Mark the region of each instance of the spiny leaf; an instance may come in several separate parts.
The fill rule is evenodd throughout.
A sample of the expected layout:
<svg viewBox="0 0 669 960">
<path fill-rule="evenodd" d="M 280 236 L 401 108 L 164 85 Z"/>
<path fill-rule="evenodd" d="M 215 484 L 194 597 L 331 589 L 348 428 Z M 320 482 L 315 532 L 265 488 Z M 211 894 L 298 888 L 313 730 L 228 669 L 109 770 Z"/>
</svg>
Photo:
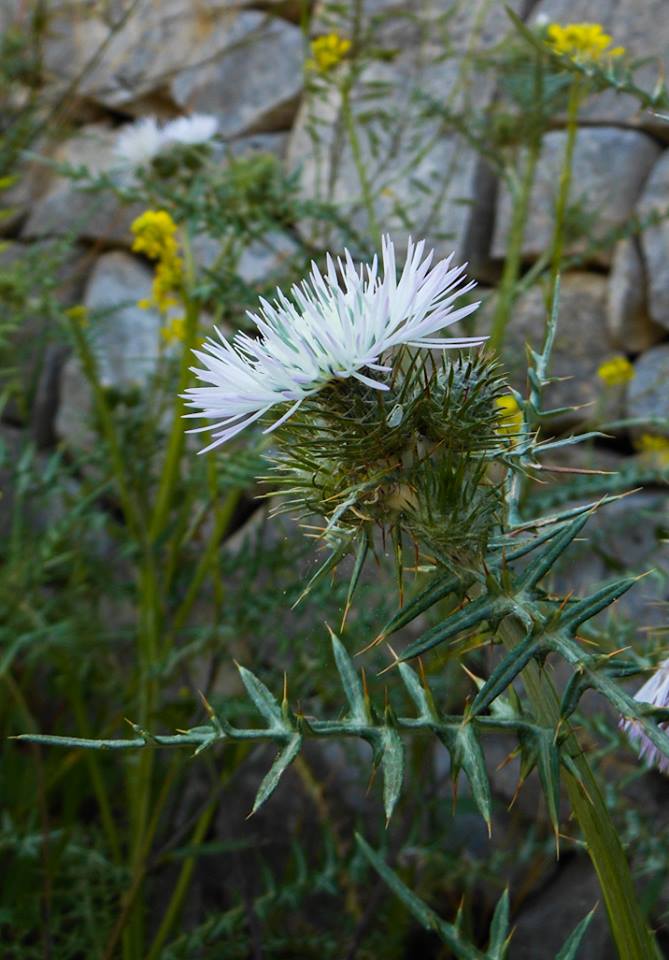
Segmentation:
<svg viewBox="0 0 669 960">
<path fill-rule="evenodd" d="M 551 729 L 535 731 L 536 755 L 536 763 L 544 794 L 549 818 L 557 841 L 559 830 L 559 771 L 560 765 L 559 750 L 554 741 L 555 732 Z"/>
<path fill-rule="evenodd" d="M 437 933 L 443 941 L 460 960 L 485 960 L 484 956 L 477 948 L 463 940 L 461 933 L 455 926 L 444 921 L 407 887 L 376 852 L 366 842 L 360 835 L 356 833 L 356 840 L 363 854 L 389 887 L 396 894 L 422 926 Z"/>
<path fill-rule="evenodd" d="M 575 960 L 580 945 L 594 915 L 596 908 L 595 906 L 587 915 L 576 927 L 569 936 L 554 959 L 556 960 Z"/>
<path fill-rule="evenodd" d="M 284 771 L 292 762 L 300 751 L 303 739 L 299 733 L 294 733 L 275 759 L 270 769 L 262 781 L 256 795 L 251 815 L 253 815 L 275 790 Z"/>
<path fill-rule="evenodd" d="M 436 720 L 434 708 L 429 694 L 421 683 L 419 678 L 415 671 L 405 663 L 399 662 L 399 671 L 402 679 L 418 711 L 420 719 L 429 720 Z"/>
<path fill-rule="evenodd" d="M 348 552 L 350 546 L 348 542 L 341 545 L 332 552 L 318 569 L 312 576 L 293 605 L 294 609 L 309 593 L 320 580 L 335 568 Z"/>
<path fill-rule="evenodd" d="M 369 541 L 366 533 L 362 533 L 356 554 L 354 566 L 349 584 L 343 617 L 342 618 L 342 628 L 345 621 L 356 589 L 358 585 L 359 581 L 369 549 Z"/>
<path fill-rule="evenodd" d="M 470 784 L 473 799 L 490 832 L 491 826 L 491 811 L 492 803 L 491 792 L 483 752 L 473 723 L 459 724 L 455 729 L 451 728 L 447 735 L 442 732 L 438 734 L 451 753 L 454 779 L 461 768 L 464 771 Z"/>
<path fill-rule="evenodd" d="M 270 728 L 285 728 L 285 722 L 279 705 L 276 699 L 263 682 L 258 679 L 253 673 L 237 663 L 238 669 L 243 683 L 251 699 L 258 710 L 267 721 Z"/>
<path fill-rule="evenodd" d="M 569 606 L 561 617 L 559 623 L 561 627 L 574 631 L 583 623 L 590 619 L 613 603 L 626 592 L 638 581 L 639 577 L 626 577 L 605 586 L 594 594 L 581 600 L 574 604 Z"/>
<path fill-rule="evenodd" d="M 404 747 L 398 731 L 392 727 L 385 726 L 381 734 L 381 763 L 384 779 L 384 805 L 387 823 L 389 822 L 400 793 L 403 781 L 404 771 Z"/>
<path fill-rule="evenodd" d="M 501 694 L 507 689 L 537 652 L 541 651 L 543 643 L 541 637 L 537 638 L 534 634 L 529 634 L 523 641 L 507 653 L 480 689 L 469 709 L 468 715 L 474 717 L 484 710 Z"/>
<path fill-rule="evenodd" d="M 488 595 L 484 595 L 447 617 L 444 621 L 428 631 L 410 645 L 403 653 L 401 659 L 406 660 L 416 657 L 462 631 L 485 621 L 499 619 L 509 607 L 511 602 L 507 599 L 497 597 L 491 599 Z"/>
<path fill-rule="evenodd" d="M 432 580 L 430 584 L 400 610 L 385 624 L 380 633 L 380 637 L 387 637 L 403 627 L 427 610 L 432 608 L 436 603 L 450 594 L 464 588 L 471 581 L 464 581 L 459 576 L 443 576 L 439 575 Z"/>
<path fill-rule="evenodd" d="M 579 517 L 559 532 L 549 543 L 546 549 L 540 553 L 529 566 L 520 583 L 520 589 L 527 589 L 535 586 L 549 571 L 559 557 L 582 529 L 589 518 L 589 513 Z"/>
<path fill-rule="evenodd" d="M 506 887 L 496 906 L 491 923 L 489 943 L 487 950 L 487 960 L 502 960 L 506 957 L 509 940 L 509 891 Z"/>
<path fill-rule="evenodd" d="M 366 724 L 369 720 L 368 711 L 361 682 L 351 659 L 342 643 L 336 636 L 329 627 L 332 645 L 336 664 L 351 711 L 351 718 L 359 723 Z"/>
</svg>

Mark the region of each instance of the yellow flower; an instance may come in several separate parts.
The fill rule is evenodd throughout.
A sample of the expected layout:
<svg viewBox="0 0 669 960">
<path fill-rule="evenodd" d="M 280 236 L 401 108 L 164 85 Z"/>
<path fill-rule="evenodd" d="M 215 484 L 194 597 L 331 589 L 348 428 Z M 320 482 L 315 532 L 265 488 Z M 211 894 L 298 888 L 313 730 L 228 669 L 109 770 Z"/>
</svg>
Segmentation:
<svg viewBox="0 0 669 960">
<path fill-rule="evenodd" d="M 597 370 L 597 376 L 608 386 L 617 386 L 625 384 L 634 378 L 635 374 L 634 367 L 626 357 L 618 355 L 602 363 Z"/>
<path fill-rule="evenodd" d="M 669 438 L 650 434 L 644 434 L 636 441 L 635 446 L 639 452 L 646 455 L 660 466 L 669 466 Z"/>
<path fill-rule="evenodd" d="M 183 281 L 183 263 L 179 255 L 178 243 L 176 238 L 177 226 L 169 213 L 163 210 L 156 211 L 148 210 L 137 218 L 130 227 L 135 237 L 132 246 L 133 251 L 143 253 L 149 258 L 157 261 L 156 269 L 153 281 L 151 297 L 138 301 L 138 306 L 143 309 L 155 307 L 162 312 L 177 304 L 176 294 L 180 291 Z"/>
<path fill-rule="evenodd" d="M 74 322 L 84 326 L 88 324 L 89 320 L 87 307 L 83 305 L 75 305 L 65 310 L 65 315 Z"/>
<path fill-rule="evenodd" d="M 522 411 L 518 403 L 513 395 L 509 394 L 495 398 L 495 403 L 500 411 L 500 416 L 498 432 L 508 436 L 518 436 L 521 432 L 523 426 L 524 420 Z"/>
<path fill-rule="evenodd" d="M 604 32 L 601 24 L 593 23 L 574 23 L 563 25 L 552 23 L 547 28 L 548 43 L 555 53 L 567 56 L 578 62 L 598 61 L 603 57 L 609 58 L 621 56 L 625 51 L 624 47 L 618 46 L 609 49 L 613 38 Z"/>
<path fill-rule="evenodd" d="M 148 210 L 135 219 L 131 226 L 131 230 L 135 237 L 132 246 L 133 251 L 144 254 L 151 259 L 158 260 L 170 255 L 176 255 L 178 247 L 176 237 L 177 226 L 169 213 L 163 210 Z"/>
<path fill-rule="evenodd" d="M 351 48 L 351 41 L 333 32 L 313 40 L 309 46 L 313 57 L 306 62 L 306 69 L 323 74 L 328 72 L 339 64 L 344 58 Z"/>
<path fill-rule="evenodd" d="M 161 328 L 160 333 L 165 342 L 169 345 L 179 342 L 183 342 L 185 338 L 185 325 L 186 321 L 184 316 L 179 316 L 174 318 L 167 324 Z"/>
</svg>

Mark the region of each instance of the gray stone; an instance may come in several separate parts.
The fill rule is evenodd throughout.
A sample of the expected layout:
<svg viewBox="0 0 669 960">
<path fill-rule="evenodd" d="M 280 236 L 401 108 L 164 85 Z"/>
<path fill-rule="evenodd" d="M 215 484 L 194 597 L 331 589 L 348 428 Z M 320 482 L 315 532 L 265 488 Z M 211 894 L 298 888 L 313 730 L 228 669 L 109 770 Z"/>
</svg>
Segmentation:
<svg viewBox="0 0 669 960">
<path fill-rule="evenodd" d="M 130 225 L 137 215 L 145 208 L 141 205 L 123 206 L 109 190 L 102 193 L 85 193 L 75 180 L 53 175 L 47 190 L 34 205 L 21 234 L 26 239 L 74 234 L 85 239 L 117 244 L 129 245 L 131 241 Z M 55 150 L 53 158 L 56 162 L 87 167 L 93 176 L 108 171 L 114 163 L 113 148 L 117 138 L 117 132 L 108 127 L 96 124 L 85 127 L 75 136 L 62 144 Z"/>
<path fill-rule="evenodd" d="M 97 361 L 100 380 L 103 386 L 124 390 L 143 386 L 155 369 L 159 356 L 161 319 L 157 311 L 141 309 L 136 302 L 151 295 L 152 271 L 132 257 L 122 252 L 113 252 L 100 257 L 92 273 L 85 293 L 85 305 L 89 313 L 91 328 L 90 334 Z M 96 441 L 90 427 L 92 404 L 91 390 L 77 358 L 73 356 L 66 361 L 61 382 L 61 401 L 56 421 L 57 434 L 73 447 L 89 447 Z"/>
<path fill-rule="evenodd" d="M 532 11 L 531 23 L 540 17 L 559 23 L 590 22 L 600 23 L 613 40 L 613 45 L 624 45 L 627 59 L 643 59 L 647 61 L 635 71 L 634 78 L 638 86 L 647 91 L 652 91 L 658 79 L 669 71 L 669 25 L 665 0 L 540 0 Z M 582 106 L 581 117 L 595 123 L 638 125 L 669 141 L 669 124 L 660 120 L 648 111 L 640 111 L 638 102 L 633 96 L 617 94 L 610 89 L 599 94 L 591 95 Z"/>
<path fill-rule="evenodd" d="M 514 934 L 511 942 L 510 953 L 514 960 L 554 960 L 570 933 L 601 900 L 601 891 L 594 869 L 586 856 L 575 856 L 565 860 L 555 877 L 536 895 L 524 905 L 514 919 Z M 593 917 L 578 954 L 588 960 L 609 960 L 616 954 L 608 932 L 605 910 L 600 906 Z"/>
<path fill-rule="evenodd" d="M 660 222 L 645 229 L 641 235 L 642 250 L 647 278 L 649 314 L 653 321 L 665 329 L 669 329 L 669 222 L 666 215 L 669 210 L 669 152 L 665 152 L 654 167 L 646 184 L 638 206 L 639 216 L 642 222 L 655 215 L 665 216 Z"/>
<path fill-rule="evenodd" d="M 546 387 L 543 404 L 547 408 L 583 406 L 565 419 L 572 421 L 587 420 L 595 415 L 594 403 L 607 401 L 607 417 L 620 416 L 621 393 L 610 388 L 606 389 L 597 375 L 599 365 L 614 353 L 608 340 L 606 326 L 607 279 L 601 275 L 583 272 L 574 272 L 563 275 L 560 292 L 559 319 L 550 368 L 551 377 L 565 378 Z M 525 390 L 526 372 L 526 343 L 536 350 L 542 347 L 546 321 L 546 308 L 543 289 L 534 286 L 517 301 L 512 311 L 503 354 L 511 382 L 520 390 Z"/>
<path fill-rule="evenodd" d="M 63 87 L 77 79 L 76 95 L 111 108 L 130 110 L 141 107 L 143 98 L 155 93 L 166 94 L 173 79 L 182 70 L 205 63 L 216 56 L 229 45 L 231 36 L 239 35 L 238 20 L 242 15 L 237 4 L 221 5 L 220 0 L 139 0 L 136 4 L 118 3 L 105 11 L 100 5 L 87 5 L 71 1 L 53 4 L 50 10 L 49 31 L 44 46 L 44 68 L 52 83 Z"/>
<path fill-rule="evenodd" d="M 626 416 L 632 418 L 667 418 L 667 426 L 654 425 L 649 429 L 637 428 L 636 433 L 648 432 L 669 437 L 669 391 L 667 387 L 669 380 L 669 345 L 659 345 L 644 353 L 635 364 L 635 375 L 628 385 L 626 405 Z"/>
<path fill-rule="evenodd" d="M 663 338 L 664 330 L 650 319 L 647 307 L 646 274 L 640 253 L 638 238 L 625 238 L 616 245 L 614 252 L 609 283 L 607 305 L 607 325 L 612 342 L 618 347 L 627 352 L 637 353 L 649 348 Z"/>
<path fill-rule="evenodd" d="M 300 169 L 303 192 L 308 196 L 340 204 L 340 217 L 363 236 L 369 235 L 370 217 L 365 202 L 360 170 L 364 171 L 378 224 L 401 245 L 409 234 L 427 238 L 441 254 L 462 249 L 474 197 L 474 178 L 479 157 L 453 129 L 445 133 L 443 121 L 427 116 L 416 101 L 421 94 L 439 104 L 447 102 L 449 109 L 466 111 L 471 103 L 481 110 L 491 98 L 495 82 L 490 72 L 471 71 L 462 85 L 461 60 L 456 56 L 444 56 L 445 34 L 452 53 L 464 53 L 469 43 L 482 50 L 499 40 L 509 24 L 503 8 L 494 4 L 478 22 L 479 8 L 472 5 L 458 7 L 458 15 L 444 21 L 454 4 L 441 0 L 425 4 L 410 21 L 401 11 L 380 21 L 374 28 L 374 45 L 395 52 L 389 60 L 369 62 L 351 96 L 353 117 L 375 115 L 367 122 L 356 122 L 360 151 L 359 164 L 355 162 L 337 85 L 315 81 L 304 97 L 289 146 L 288 157 L 290 169 Z M 301 226 L 310 239 L 324 245 L 342 246 L 342 231 L 310 223 Z M 332 23 L 317 14 L 317 30 L 332 29 Z M 367 18 L 376 11 L 376 3 L 364 8 Z M 344 35 L 350 33 L 350 25 L 339 30 Z"/>
<path fill-rule="evenodd" d="M 178 73 L 170 84 L 170 96 L 181 109 L 218 116 L 220 133 L 226 138 L 248 133 L 287 129 L 294 118 L 302 88 L 303 68 L 303 33 L 297 26 L 277 18 L 269 18 L 258 12 L 249 11 L 239 15 L 230 36 L 228 48 L 218 57 Z"/>
<path fill-rule="evenodd" d="M 579 206 L 579 235 L 565 245 L 565 255 L 586 253 L 587 262 L 607 265 L 611 258 L 611 250 L 605 246 L 597 250 L 587 250 L 592 241 L 603 242 L 611 232 L 626 225 L 647 177 L 660 153 L 660 148 L 651 138 L 637 131 L 608 128 L 581 128 L 576 137 L 569 204 Z M 522 251 L 524 258 L 536 258 L 550 249 L 554 220 L 554 213 L 567 136 L 565 131 L 552 131 L 544 137 L 531 198 Z M 513 208 L 510 192 L 503 187 L 499 194 L 492 250 L 493 257 L 505 257 Z"/>
</svg>

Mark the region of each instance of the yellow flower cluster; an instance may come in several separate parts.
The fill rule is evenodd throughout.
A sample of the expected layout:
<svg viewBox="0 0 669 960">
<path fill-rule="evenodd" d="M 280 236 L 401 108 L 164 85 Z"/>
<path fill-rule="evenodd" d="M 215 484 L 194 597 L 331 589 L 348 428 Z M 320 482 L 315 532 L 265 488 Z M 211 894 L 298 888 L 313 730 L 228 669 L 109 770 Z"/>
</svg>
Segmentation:
<svg viewBox="0 0 669 960">
<path fill-rule="evenodd" d="M 313 57 L 306 62 L 307 69 L 324 75 L 338 65 L 344 58 L 351 48 L 351 41 L 335 33 L 331 33 L 314 39 L 309 46 Z"/>
<path fill-rule="evenodd" d="M 614 39 L 603 31 L 601 24 L 593 23 L 574 23 L 563 25 L 555 23 L 549 25 L 547 31 L 548 43 L 555 53 L 568 56 L 577 62 L 598 61 L 603 57 L 609 58 L 621 56 L 625 51 L 623 46 L 617 46 L 609 49 Z"/>
<path fill-rule="evenodd" d="M 183 262 L 179 254 L 178 242 L 176 237 L 177 225 L 166 210 L 148 210 L 134 220 L 131 230 L 135 238 L 132 245 L 132 251 L 143 253 L 150 259 L 157 261 L 152 288 L 152 298 L 139 301 L 139 306 L 146 310 L 154 306 L 162 312 L 177 304 L 174 294 L 180 291 L 183 281 Z"/>
<path fill-rule="evenodd" d="M 497 397 L 495 401 L 496 405 L 500 411 L 500 419 L 498 432 L 508 436 L 518 436 L 522 429 L 524 420 L 522 411 L 518 403 L 512 394 Z"/>
<path fill-rule="evenodd" d="M 661 466 L 669 466 L 669 438 L 650 434 L 643 434 L 636 442 L 637 449 L 640 453 L 645 454 Z"/>
<path fill-rule="evenodd" d="M 186 320 L 184 316 L 179 316 L 171 319 L 170 322 L 161 328 L 160 333 L 164 341 L 169 345 L 184 341 L 185 337 L 185 328 Z"/>
<path fill-rule="evenodd" d="M 635 374 L 634 367 L 626 357 L 618 355 L 602 363 L 597 370 L 598 377 L 608 386 L 617 386 L 625 384 L 634 378 Z"/>
</svg>

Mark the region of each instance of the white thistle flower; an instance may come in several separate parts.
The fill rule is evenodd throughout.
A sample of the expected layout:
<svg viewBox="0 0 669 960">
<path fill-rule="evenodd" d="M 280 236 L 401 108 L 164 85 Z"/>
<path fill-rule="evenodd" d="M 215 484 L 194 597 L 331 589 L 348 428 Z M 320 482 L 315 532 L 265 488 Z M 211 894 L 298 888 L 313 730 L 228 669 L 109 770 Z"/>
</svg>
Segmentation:
<svg viewBox="0 0 669 960">
<path fill-rule="evenodd" d="M 124 127 L 119 134 L 114 149 L 115 156 L 121 166 L 133 170 L 147 165 L 159 154 L 163 147 L 163 135 L 155 117 L 147 117 Z"/>
<path fill-rule="evenodd" d="M 191 146 L 201 145 L 211 140 L 218 130 L 218 119 L 212 115 L 194 114 L 188 117 L 180 117 L 167 123 L 161 128 L 155 117 L 144 118 L 124 127 L 119 134 L 114 151 L 116 157 L 122 169 L 132 171 L 147 165 L 159 155 L 178 145 Z"/>
<path fill-rule="evenodd" d="M 239 331 L 230 343 L 217 329 L 220 342 L 209 338 L 201 351 L 193 351 L 204 367 L 191 369 L 206 386 L 190 388 L 183 397 L 196 412 L 186 416 L 204 416 L 217 422 L 191 432 L 212 429 L 215 440 L 201 453 L 223 443 L 277 406 L 291 405 L 265 432 L 271 432 L 293 414 L 304 400 L 334 380 L 354 377 L 371 388 L 388 391 L 388 385 L 372 376 L 391 372 L 390 353 L 402 345 L 432 349 L 460 348 L 480 345 L 488 338 L 436 338 L 435 333 L 469 315 L 479 306 L 478 302 L 454 310 L 455 299 L 475 287 L 473 280 L 463 286 L 465 265 L 451 267 L 452 255 L 431 267 L 433 252 L 423 258 L 425 241 L 408 243 L 407 258 L 398 282 L 393 242 L 385 236 L 382 243 L 382 275 L 376 255 L 371 265 L 356 266 L 347 250 L 337 263 L 328 255 L 325 276 L 313 262 L 310 277 L 292 288 L 292 303 L 279 289 L 273 305 L 261 298 L 259 314 L 248 313 L 258 330 L 258 338 Z"/>
<path fill-rule="evenodd" d="M 194 145 L 201 145 L 211 140 L 217 132 L 219 125 L 219 121 L 215 116 L 202 114 L 194 114 L 187 117 L 180 117 L 167 123 L 161 131 L 165 147 L 171 144 Z"/>
<path fill-rule="evenodd" d="M 620 726 L 637 748 L 641 759 L 656 767 L 665 774 L 669 774 L 669 758 L 658 749 L 647 736 L 636 720 L 626 719 L 620 721 Z M 658 707 L 669 707 L 669 659 L 665 659 L 660 665 L 656 671 L 635 695 L 634 699 Z M 667 724 L 661 724 L 661 728 L 666 728 Z"/>
</svg>

